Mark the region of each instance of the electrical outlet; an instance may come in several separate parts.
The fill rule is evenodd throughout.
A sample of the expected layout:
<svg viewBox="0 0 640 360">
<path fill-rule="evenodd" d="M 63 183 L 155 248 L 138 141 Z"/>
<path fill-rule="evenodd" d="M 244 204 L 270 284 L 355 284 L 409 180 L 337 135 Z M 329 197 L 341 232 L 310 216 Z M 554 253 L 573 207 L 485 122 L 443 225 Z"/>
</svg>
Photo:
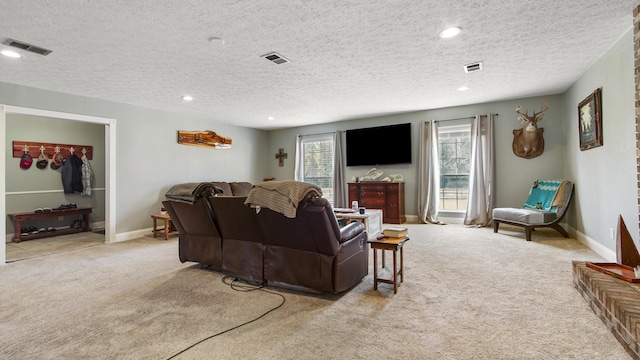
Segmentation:
<svg viewBox="0 0 640 360">
<path fill-rule="evenodd" d="M 610 228 L 610 239 L 613 240 L 614 238 L 614 228 Z"/>
</svg>

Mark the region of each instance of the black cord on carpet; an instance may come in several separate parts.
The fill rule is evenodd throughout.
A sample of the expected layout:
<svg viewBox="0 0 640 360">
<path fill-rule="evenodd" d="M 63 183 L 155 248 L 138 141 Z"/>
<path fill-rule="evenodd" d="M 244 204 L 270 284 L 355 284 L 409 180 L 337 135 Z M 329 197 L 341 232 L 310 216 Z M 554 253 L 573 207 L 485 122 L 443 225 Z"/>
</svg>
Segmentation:
<svg viewBox="0 0 640 360">
<path fill-rule="evenodd" d="M 175 359 L 174 358 L 192 348 L 206 341 L 218 336 L 254 322 L 283 306 L 286 300 L 282 294 L 270 291 L 265 289 L 266 284 L 256 285 L 250 284 L 244 280 L 235 277 L 225 276 L 221 279 L 223 283 L 230 286 L 235 291 L 247 292 L 259 290 L 271 294 L 279 296 L 282 298 L 282 302 L 278 305 L 259 316 L 251 320 L 228 329 L 222 331 L 204 338 L 192 344 L 169 357 L 165 360 Z"/>
</svg>

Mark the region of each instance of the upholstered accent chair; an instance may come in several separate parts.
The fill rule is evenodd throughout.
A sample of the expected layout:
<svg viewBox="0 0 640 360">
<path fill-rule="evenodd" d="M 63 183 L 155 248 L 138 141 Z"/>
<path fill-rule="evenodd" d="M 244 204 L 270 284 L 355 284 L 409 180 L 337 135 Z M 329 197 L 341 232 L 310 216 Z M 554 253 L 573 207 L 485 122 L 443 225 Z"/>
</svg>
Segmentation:
<svg viewBox="0 0 640 360">
<path fill-rule="evenodd" d="M 525 228 L 525 237 L 527 241 L 531 241 L 532 231 L 536 228 L 549 227 L 554 229 L 568 239 L 569 235 L 563 227 L 559 224 L 564 217 L 573 195 L 574 185 L 571 181 L 565 180 L 537 180 L 532 185 L 529 196 L 525 202 L 522 208 L 497 208 L 493 209 L 493 217 L 494 233 L 497 233 L 500 223 L 508 224 Z"/>
</svg>

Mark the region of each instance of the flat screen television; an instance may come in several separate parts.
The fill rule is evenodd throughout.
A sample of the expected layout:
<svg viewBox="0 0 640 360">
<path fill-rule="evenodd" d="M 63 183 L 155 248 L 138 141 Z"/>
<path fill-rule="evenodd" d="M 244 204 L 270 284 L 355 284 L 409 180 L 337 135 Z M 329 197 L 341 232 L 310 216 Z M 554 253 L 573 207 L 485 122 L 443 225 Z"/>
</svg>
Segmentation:
<svg viewBox="0 0 640 360">
<path fill-rule="evenodd" d="M 346 130 L 346 166 L 379 165 L 411 163 L 411 123 L 400 124 L 376 127 Z"/>
</svg>

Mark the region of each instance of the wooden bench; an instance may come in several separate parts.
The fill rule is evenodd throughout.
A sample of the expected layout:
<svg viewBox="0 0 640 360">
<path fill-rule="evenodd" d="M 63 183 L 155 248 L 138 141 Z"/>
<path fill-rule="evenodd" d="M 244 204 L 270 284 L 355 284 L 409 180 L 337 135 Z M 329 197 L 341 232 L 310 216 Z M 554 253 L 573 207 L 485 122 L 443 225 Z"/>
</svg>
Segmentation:
<svg viewBox="0 0 640 360">
<path fill-rule="evenodd" d="M 91 231 L 90 226 L 90 215 L 93 209 L 89 208 L 76 208 L 72 209 L 55 210 L 37 213 L 33 212 L 15 213 L 7 214 L 13 223 L 14 231 L 14 236 L 11 241 L 18 243 L 23 240 L 27 240 L 55 236 L 72 233 Z M 73 227 L 58 229 L 54 231 L 41 232 L 33 234 L 31 233 L 24 235 L 22 234 L 21 230 L 23 222 L 50 218 L 71 216 L 73 215 L 82 215 L 82 226 L 78 228 Z"/>
</svg>

